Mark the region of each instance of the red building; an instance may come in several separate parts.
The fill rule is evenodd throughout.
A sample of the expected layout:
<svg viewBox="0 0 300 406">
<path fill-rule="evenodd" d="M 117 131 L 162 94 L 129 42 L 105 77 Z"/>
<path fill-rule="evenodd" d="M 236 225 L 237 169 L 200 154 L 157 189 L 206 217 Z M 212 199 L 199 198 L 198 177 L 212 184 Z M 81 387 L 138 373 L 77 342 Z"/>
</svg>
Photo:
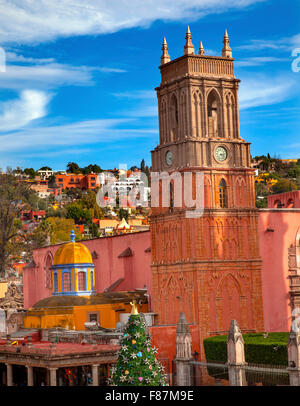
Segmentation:
<svg viewBox="0 0 300 406">
<path fill-rule="evenodd" d="M 57 175 L 56 176 L 56 184 L 59 188 L 67 190 L 67 189 L 76 188 L 83 190 L 95 189 L 96 188 L 100 185 L 97 174 L 89 174 L 85 175 L 81 174 L 59 174 Z"/>
</svg>

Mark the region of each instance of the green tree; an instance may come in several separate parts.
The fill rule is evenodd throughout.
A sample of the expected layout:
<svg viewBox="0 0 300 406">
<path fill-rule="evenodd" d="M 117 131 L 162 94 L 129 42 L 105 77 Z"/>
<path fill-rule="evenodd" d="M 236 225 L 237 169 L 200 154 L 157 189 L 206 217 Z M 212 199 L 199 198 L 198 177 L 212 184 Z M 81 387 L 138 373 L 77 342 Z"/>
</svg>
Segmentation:
<svg viewBox="0 0 300 406">
<path fill-rule="evenodd" d="M 266 197 L 262 198 L 264 199 L 257 199 L 256 202 L 256 208 L 267 208 L 268 206 L 268 201 Z"/>
<path fill-rule="evenodd" d="M 266 184 L 262 183 L 255 183 L 255 188 L 256 196 L 266 196 L 270 194 L 268 188 Z"/>
<path fill-rule="evenodd" d="M 56 175 L 52 174 L 54 175 L 51 175 L 48 179 L 48 186 L 51 188 L 55 188 L 57 187 L 56 182 Z"/>
<path fill-rule="evenodd" d="M 66 172 L 71 173 L 80 173 L 81 171 L 81 169 L 78 164 L 73 162 L 69 162 L 67 165 L 67 169 Z"/>
<path fill-rule="evenodd" d="M 20 234 L 22 231 L 22 224 L 19 219 L 22 210 L 30 208 L 29 207 L 24 196 L 29 192 L 29 186 L 26 182 L 22 182 L 12 174 L 12 173 L 9 169 L 8 172 L 0 174 L 0 277 L 4 277 L 6 269 L 9 265 L 12 258 L 11 254 L 12 254 L 14 245 L 20 238 Z"/>
<path fill-rule="evenodd" d="M 67 215 L 66 213 L 66 218 L 70 219 L 74 219 L 74 221 L 78 224 L 85 224 L 90 223 L 92 219 L 92 215 L 89 209 L 83 208 L 81 204 L 73 203 L 75 204 L 71 204 L 66 207 Z"/>
<path fill-rule="evenodd" d="M 34 179 L 36 175 L 36 171 L 32 168 L 25 168 L 23 172 L 27 175 L 30 175 L 28 176 L 32 179 Z"/>
<path fill-rule="evenodd" d="M 147 332 L 145 323 L 141 320 L 141 316 L 138 314 L 131 314 L 127 326 L 121 341 L 121 347 L 116 365 L 112 369 L 112 373 L 109 379 L 109 384 L 119 386 L 167 386 L 166 376 L 164 373 L 163 367 L 156 358 L 157 349 L 151 347 L 151 339 L 149 333 Z"/>
<path fill-rule="evenodd" d="M 122 220 L 123 218 L 127 221 L 125 222 L 128 222 L 129 215 L 128 210 L 124 209 L 125 208 L 120 208 L 119 211 L 119 219 Z"/>
<path fill-rule="evenodd" d="M 283 193 L 288 192 L 293 190 L 297 190 L 297 188 L 298 188 L 296 183 L 288 179 L 282 178 L 284 179 L 280 179 L 272 188 L 273 195 L 274 194 Z"/>
<path fill-rule="evenodd" d="M 96 164 L 91 164 L 87 166 L 83 168 L 82 167 L 82 172 L 83 174 L 98 173 L 102 172 L 102 171 L 101 167 Z"/>
<path fill-rule="evenodd" d="M 81 189 L 79 188 L 71 188 L 66 191 L 66 195 L 72 199 L 81 199 L 83 195 L 83 193 Z"/>
<path fill-rule="evenodd" d="M 68 219 L 56 217 L 50 217 L 46 220 L 50 225 L 51 229 L 50 236 L 50 240 L 51 244 L 63 243 L 64 242 L 70 241 L 70 239 L 71 231 L 74 230 L 76 236 L 76 240 L 80 240 L 81 238 L 80 234 L 75 225 L 75 223 L 73 219 Z"/>
</svg>

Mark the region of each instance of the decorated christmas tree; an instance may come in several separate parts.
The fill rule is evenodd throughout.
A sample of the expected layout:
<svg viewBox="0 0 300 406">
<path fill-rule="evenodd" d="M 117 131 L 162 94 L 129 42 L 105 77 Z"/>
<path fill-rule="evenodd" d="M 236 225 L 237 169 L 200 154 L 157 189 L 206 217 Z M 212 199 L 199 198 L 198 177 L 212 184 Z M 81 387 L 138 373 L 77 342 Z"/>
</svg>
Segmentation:
<svg viewBox="0 0 300 406">
<path fill-rule="evenodd" d="M 156 358 L 157 349 L 151 346 L 151 339 L 145 324 L 137 310 L 135 299 L 132 304 L 132 310 L 125 330 L 121 342 L 121 347 L 116 365 L 111 368 L 111 376 L 108 381 L 109 385 L 114 386 L 166 386 L 167 382 L 163 367 Z"/>
</svg>

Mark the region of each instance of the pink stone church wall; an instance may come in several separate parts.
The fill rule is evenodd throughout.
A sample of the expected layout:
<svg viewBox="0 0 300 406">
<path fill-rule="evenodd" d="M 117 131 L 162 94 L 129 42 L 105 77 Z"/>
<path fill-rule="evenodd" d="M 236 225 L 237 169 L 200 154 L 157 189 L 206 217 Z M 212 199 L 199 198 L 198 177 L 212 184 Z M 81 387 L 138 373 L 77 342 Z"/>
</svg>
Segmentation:
<svg viewBox="0 0 300 406">
<path fill-rule="evenodd" d="M 144 232 L 127 234 L 84 241 L 81 242 L 89 249 L 91 253 L 96 252 L 97 258 L 93 260 L 95 267 L 95 286 L 97 293 L 100 293 L 120 279 L 125 279 L 112 289 L 115 291 L 124 291 L 147 287 L 150 296 L 152 292 L 152 282 L 150 266 L 151 262 L 150 241 L 150 231 Z M 54 256 L 56 251 L 61 245 L 54 245 L 47 247 L 35 250 L 33 259 L 37 267 L 33 268 L 25 269 L 23 273 L 24 307 L 28 309 L 41 299 L 51 296 L 51 289 L 46 287 L 46 280 L 45 261 L 50 252 Z M 119 258 L 117 257 L 128 248 L 132 249 L 133 256 Z"/>
<path fill-rule="evenodd" d="M 288 248 L 295 243 L 297 232 L 300 225 L 300 210 L 294 209 L 287 210 L 281 209 L 264 209 L 260 211 L 258 226 L 260 246 L 260 254 L 263 260 L 262 267 L 262 280 L 263 302 L 265 330 L 269 332 L 276 332 L 289 331 L 291 323 L 291 311 L 289 305 L 289 291 Z M 275 231 L 266 231 L 268 229 Z"/>
</svg>

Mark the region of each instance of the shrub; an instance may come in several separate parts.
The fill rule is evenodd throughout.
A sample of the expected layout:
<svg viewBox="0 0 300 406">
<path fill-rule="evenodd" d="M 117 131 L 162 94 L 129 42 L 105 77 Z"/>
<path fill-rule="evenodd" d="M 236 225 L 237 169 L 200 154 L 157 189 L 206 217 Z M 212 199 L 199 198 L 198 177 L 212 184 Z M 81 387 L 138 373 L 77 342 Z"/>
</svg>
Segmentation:
<svg viewBox="0 0 300 406">
<path fill-rule="evenodd" d="M 245 344 L 245 359 L 247 363 L 255 364 L 274 365 L 282 365 L 287 366 L 288 364 L 287 345 L 289 333 L 285 332 L 281 333 L 269 333 L 268 338 L 264 338 L 263 333 L 251 334 L 244 334 L 243 336 Z M 218 362 L 227 363 L 227 335 L 220 336 L 210 337 L 203 341 L 206 358 L 207 362 Z"/>
</svg>

